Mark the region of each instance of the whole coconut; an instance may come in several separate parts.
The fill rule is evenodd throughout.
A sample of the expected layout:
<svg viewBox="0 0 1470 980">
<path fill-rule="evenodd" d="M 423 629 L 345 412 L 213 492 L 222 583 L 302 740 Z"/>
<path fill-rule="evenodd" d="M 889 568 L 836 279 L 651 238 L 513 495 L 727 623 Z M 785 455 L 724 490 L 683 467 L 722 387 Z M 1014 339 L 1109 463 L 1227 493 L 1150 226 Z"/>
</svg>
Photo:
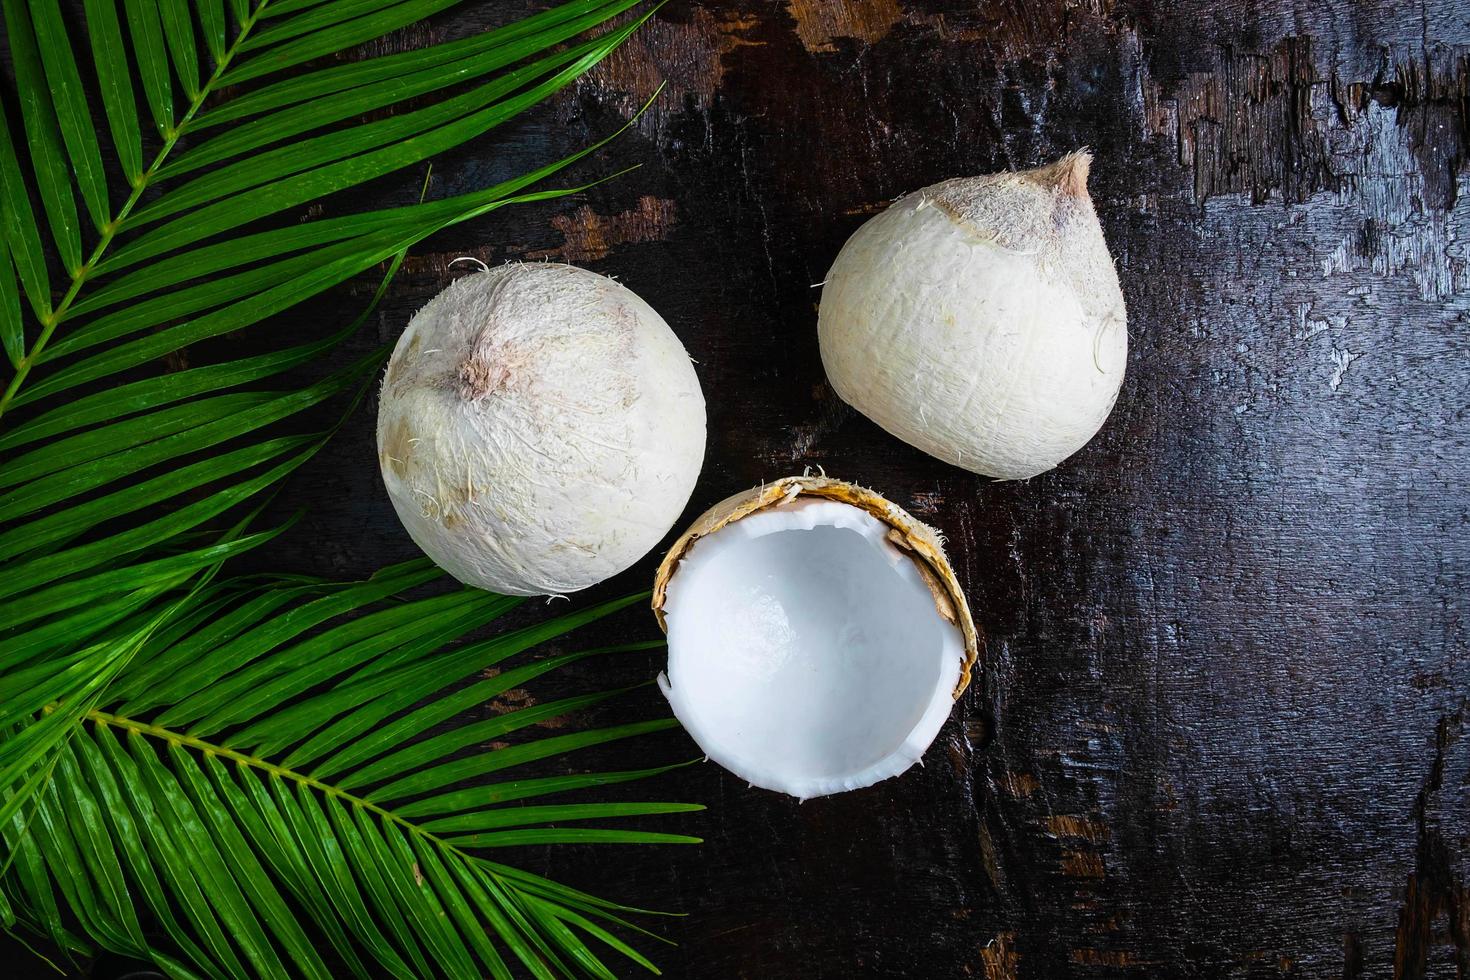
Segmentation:
<svg viewBox="0 0 1470 980">
<path fill-rule="evenodd" d="M 632 565 L 663 538 L 684 509 L 700 470 L 706 438 L 704 398 L 688 355 L 665 321 L 631 290 L 604 276 L 563 264 L 513 264 L 458 279 L 416 314 L 394 348 L 383 383 L 377 430 L 380 467 L 392 504 L 409 535 L 437 564 L 463 583 L 512 595 L 562 594 L 593 585 Z"/>
<path fill-rule="evenodd" d="M 820 351 L 828 377 L 839 397 L 894 435 L 931 455 L 974 472 L 1003 479 L 1024 479 L 1050 469 L 1085 445 L 1105 422 L 1117 398 L 1126 365 L 1127 335 L 1124 297 L 1086 186 L 1091 156 L 1081 151 L 1031 171 L 947 180 L 904 197 L 862 226 L 844 245 L 826 278 L 819 314 Z"/>
</svg>

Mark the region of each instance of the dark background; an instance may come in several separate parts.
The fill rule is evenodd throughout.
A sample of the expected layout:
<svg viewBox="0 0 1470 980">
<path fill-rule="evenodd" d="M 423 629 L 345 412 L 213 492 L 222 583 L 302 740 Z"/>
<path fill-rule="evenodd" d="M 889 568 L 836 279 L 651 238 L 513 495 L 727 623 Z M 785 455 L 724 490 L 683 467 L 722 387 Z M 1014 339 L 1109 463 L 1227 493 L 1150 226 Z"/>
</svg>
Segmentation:
<svg viewBox="0 0 1470 980">
<path fill-rule="evenodd" d="M 986 640 L 982 670 L 919 769 L 867 790 L 799 804 L 699 764 L 638 788 L 631 797 L 705 801 L 709 811 L 641 825 L 704 835 L 701 847 L 544 848 L 505 858 L 628 903 L 689 913 L 654 925 L 679 946 L 646 949 L 673 978 L 1470 977 L 1470 739 L 1466 738 L 1470 564 L 1470 210 L 1461 201 L 1470 136 L 1470 9 L 1463 1 L 1387 2 L 802 0 L 700 4 L 676 0 L 604 66 L 550 104 L 434 163 L 433 196 L 485 186 L 608 135 L 665 79 L 669 87 L 637 126 L 565 182 L 643 167 L 581 197 L 489 216 L 446 232 L 417 249 L 367 332 L 341 359 L 396 337 L 413 311 L 451 280 L 453 257 L 561 259 L 616 276 L 663 313 L 694 357 L 709 406 L 709 455 L 685 520 L 731 492 L 811 466 L 874 487 L 943 530 Z M 1057 470 L 1023 483 L 991 483 L 912 451 L 839 403 L 822 377 L 815 332 L 818 284 L 844 238 L 892 198 L 945 177 L 1036 165 L 1084 144 L 1096 151 L 1091 188 L 1129 301 L 1130 368 L 1116 411 L 1096 440 Z M 347 577 L 414 554 L 378 482 L 370 404 L 276 502 L 276 511 L 310 510 L 263 564 Z M 471 2 L 391 41 L 393 48 L 452 38 L 545 5 Z M 259 328 L 282 338 L 342 323 L 372 292 L 369 278 Z M 537 698 L 653 676 L 662 657 L 642 654 L 543 680 Z M 343 211 L 415 199 L 421 167 L 328 204 Z M 620 764 L 690 755 L 688 739 L 676 734 L 615 749 Z M 659 554 L 574 603 L 646 589 Z M 614 639 L 656 636 L 650 615 L 637 609 L 594 631 Z M 611 711 L 643 718 L 665 709 L 646 688 Z M 30 976 L 34 960 L 6 945 L 0 958 Z"/>
</svg>

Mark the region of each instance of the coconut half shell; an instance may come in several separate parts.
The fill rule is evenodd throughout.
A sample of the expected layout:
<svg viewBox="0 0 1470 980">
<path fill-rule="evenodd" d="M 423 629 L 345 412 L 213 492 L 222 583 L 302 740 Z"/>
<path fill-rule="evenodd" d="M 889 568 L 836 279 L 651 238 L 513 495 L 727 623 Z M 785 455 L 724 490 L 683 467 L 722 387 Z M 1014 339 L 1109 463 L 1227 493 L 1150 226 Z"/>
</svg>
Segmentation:
<svg viewBox="0 0 1470 980">
<path fill-rule="evenodd" d="M 806 496 L 831 500 L 859 507 L 890 526 L 889 540 L 914 560 L 929 587 L 940 615 L 961 630 L 966 655 L 953 696 L 956 700 L 967 687 L 979 655 L 980 638 L 965 597 L 944 550 L 939 532 L 872 490 L 833 478 L 806 475 L 786 477 L 731 496 L 710 507 L 675 541 L 656 571 L 651 603 L 656 620 L 666 635 L 668 631 L 664 610 L 669 580 L 694 542 L 750 515 Z"/>
<path fill-rule="evenodd" d="M 967 603 L 935 531 L 875 492 L 831 478 L 803 476 L 786 478 L 728 498 L 707 511 L 677 540 L 657 571 L 652 600 L 655 615 L 669 639 L 669 661 L 658 682 L 679 720 L 710 759 L 754 785 L 806 799 L 861 788 L 904 772 L 922 757 L 968 684 L 981 644 Z"/>
</svg>

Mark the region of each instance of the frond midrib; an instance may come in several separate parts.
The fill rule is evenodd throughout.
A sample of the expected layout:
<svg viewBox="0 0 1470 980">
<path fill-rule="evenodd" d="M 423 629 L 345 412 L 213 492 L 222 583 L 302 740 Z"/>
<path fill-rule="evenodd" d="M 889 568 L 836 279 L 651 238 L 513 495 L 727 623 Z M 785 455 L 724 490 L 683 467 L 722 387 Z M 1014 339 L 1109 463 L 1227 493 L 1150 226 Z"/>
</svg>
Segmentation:
<svg viewBox="0 0 1470 980">
<path fill-rule="evenodd" d="M 93 708 L 84 719 L 102 728 L 109 727 L 152 738 L 232 762 L 267 775 L 288 780 L 350 805 L 363 809 L 397 825 L 467 864 L 473 864 L 500 881 L 501 877 L 483 861 L 383 806 L 301 772 L 275 764 L 265 759 L 164 727 Z"/>
</svg>

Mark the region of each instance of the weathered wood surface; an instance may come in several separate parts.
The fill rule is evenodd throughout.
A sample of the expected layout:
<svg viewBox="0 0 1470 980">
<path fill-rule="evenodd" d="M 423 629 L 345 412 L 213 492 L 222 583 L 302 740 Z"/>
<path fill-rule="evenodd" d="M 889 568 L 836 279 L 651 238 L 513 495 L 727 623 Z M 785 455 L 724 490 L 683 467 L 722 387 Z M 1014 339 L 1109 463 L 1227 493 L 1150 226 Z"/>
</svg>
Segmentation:
<svg viewBox="0 0 1470 980">
<path fill-rule="evenodd" d="M 1470 977 L 1470 639 L 1470 208 L 1463 199 L 1470 134 L 1470 11 L 1461 0 L 1325 2 L 834 0 L 675 2 L 608 64 L 556 102 L 434 164 L 435 193 L 480 186 L 608 134 L 665 78 L 669 87 L 633 131 L 576 172 L 578 178 L 643 167 L 569 202 L 489 216 L 441 235 L 414 256 L 363 346 L 395 337 L 410 313 L 452 278 L 449 259 L 554 257 L 618 276 L 664 313 L 695 357 L 710 407 L 710 451 L 689 514 L 756 481 L 813 467 L 873 486 L 944 530 L 987 640 L 983 670 L 919 770 L 868 790 L 799 805 L 699 764 L 628 795 L 708 802 L 709 812 L 662 823 L 707 837 L 701 848 L 547 849 L 517 855 L 526 864 L 614 898 L 689 913 L 656 925 L 680 946 L 652 951 L 676 978 Z M 1101 436 L 1057 471 L 1023 483 L 991 484 L 911 451 L 841 404 L 823 380 L 814 332 L 820 281 L 843 239 L 894 196 L 946 177 L 1037 164 L 1083 144 L 1097 152 L 1091 185 L 1130 305 L 1130 376 Z M 378 483 L 368 411 L 278 501 L 311 511 L 271 564 L 353 575 L 412 553 Z M 520 1 L 466 5 L 398 41 L 456 36 L 541 5 Z M 660 658 L 639 656 L 563 678 L 535 692 L 651 677 Z M 422 170 L 337 201 L 342 210 L 416 196 Z M 282 321 L 316 330 L 365 297 L 367 282 Z M 618 759 L 689 754 L 681 735 L 615 751 Z M 655 556 L 597 593 L 645 588 Z M 634 612 L 610 632 L 647 638 L 652 620 Z M 657 692 L 645 689 L 617 712 L 660 711 Z"/>
</svg>

